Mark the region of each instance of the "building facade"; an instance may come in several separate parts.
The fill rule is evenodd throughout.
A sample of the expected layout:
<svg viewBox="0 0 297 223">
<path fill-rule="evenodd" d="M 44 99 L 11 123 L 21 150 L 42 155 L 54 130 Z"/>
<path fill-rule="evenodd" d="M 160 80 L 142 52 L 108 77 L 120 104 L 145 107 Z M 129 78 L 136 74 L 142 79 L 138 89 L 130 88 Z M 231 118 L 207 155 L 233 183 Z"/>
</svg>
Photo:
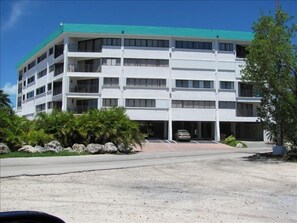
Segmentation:
<svg viewBox="0 0 297 223">
<path fill-rule="evenodd" d="M 130 119 L 139 121 L 142 130 L 150 137 L 172 140 L 175 132 L 179 129 L 187 129 L 193 138 L 219 140 L 224 135 L 234 134 L 238 139 L 253 140 L 263 140 L 263 131 L 261 125 L 257 122 L 256 109 L 261 99 L 250 85 L 242 83 L 241 76 L 241 68 L 245 64 L 246 48 L 252 38 L 252 33 L 181 28 L 93 25 L 61 24 L 58 30 L 51 35 L 40 45 L 18 64 L 18 79 L 17 114 L 32 118 L 39 112 L 51 112 L 53 108 L 64 111 L 70 111 L 79 114 L 92 108 L 106 108 L 114 106 L 124 106 Z"/>
</svg>

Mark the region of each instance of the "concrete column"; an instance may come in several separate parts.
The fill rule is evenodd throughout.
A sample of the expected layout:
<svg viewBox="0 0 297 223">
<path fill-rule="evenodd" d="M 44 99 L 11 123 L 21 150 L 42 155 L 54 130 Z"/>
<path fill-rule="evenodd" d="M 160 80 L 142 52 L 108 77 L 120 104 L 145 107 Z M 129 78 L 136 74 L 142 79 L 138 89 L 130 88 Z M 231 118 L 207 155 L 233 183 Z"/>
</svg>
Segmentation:
<svg viewBox="0 0 297 223">
<path fill-rule="evenodd" d="M 236 137 L 236 123 L 232 122 L 231 125 L 231 132 L 235 135 L 232 135 Z"/>
<path fill-rule="evenodd" d="M 202 138 L 202 130 L 201 123 L 200 120 L 197 124 L 198 137 L 197 135 L 198 139 L 200 139 Z"/>
<path fill-rule="evenodd" d="M 64 66 L 63 68 L 64 70 L 62 82 L 62 111 L 67 111 L 67 98 L 66 94 L 69 93 L 69 78 L 67 77 L 68 65 L 68 48 L 69 38 L 65 33 L 64 38 Z"/>
<path fill-rule="evenodd" d="M 215 89 L 215 123 L 216 121 L 215 128 L 215 139 L 216 141 L 220 141 L 220 134 L 219 117 L 219 111 L 218 92 L 219 87 L 218 74 L 218 58 L 217 56 L 219 48 L 219 41 L 218 43 L 219 36 L 217 36 L 217 38 L 215 41 L 214 47 L 215 61 L 215 81 L 214 85 Z"/>
<path fill-rule="evenodd" d="M 169 91 L 168 109 L 168 140 L 172 140 L 172 58 L 172 50 L 174 46 L 174 40 L 171 38 L 170 37 L 169 44 L 169 78 L 167 79 Z"/>
<path fill-rule="evenodd" d="M 168 128 L 166 121 L 164 121 L 164 127 L 163 125 L 164 130 L 163 137 L 166 138 L 167 134 L 167 126 Z"/>
<path fill-rule="evenodd" d="M 123 106 L 125 105 L 124 98 L 124 90 L 123 88 L 125 84 L 124 71 L 124 33 L 122 32 L 123 36 L 122 34 L 121 41 L 121 53 L 122 51 L 121 56 L 121 75 L 119 81 L 120 88 L 121 94 L 121 98 L 119 99 L 118 104 L 119 106 Z"/>
</svg>

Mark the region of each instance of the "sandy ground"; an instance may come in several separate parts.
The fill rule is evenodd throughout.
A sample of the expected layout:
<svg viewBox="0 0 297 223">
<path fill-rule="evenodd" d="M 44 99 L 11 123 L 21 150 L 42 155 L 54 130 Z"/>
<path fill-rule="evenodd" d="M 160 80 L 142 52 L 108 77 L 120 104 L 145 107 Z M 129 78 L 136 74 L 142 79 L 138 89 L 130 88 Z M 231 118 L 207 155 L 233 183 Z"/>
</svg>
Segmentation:
<svg viewBox="0 0 297 223">
<path fill-rule="evenodd" d="M 254 162 L 247 161 L 241 158 L 236 159 L 210 160 L 148 167 L 75 173 L 51 176 L 15 177 L 1 179 L 1 211 L 16 210 L 40 210 L 58 216 L 68 222 L 95 222 L 216 222 L 297 222 L 297 169 L 296 163 L 276 163 Z"/>
</svg>

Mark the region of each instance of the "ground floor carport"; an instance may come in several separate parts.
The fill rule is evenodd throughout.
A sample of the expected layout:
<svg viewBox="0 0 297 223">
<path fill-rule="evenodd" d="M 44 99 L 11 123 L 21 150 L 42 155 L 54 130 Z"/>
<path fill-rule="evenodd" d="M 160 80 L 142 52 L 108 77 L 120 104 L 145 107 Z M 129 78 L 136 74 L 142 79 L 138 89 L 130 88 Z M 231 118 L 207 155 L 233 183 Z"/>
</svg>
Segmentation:
<svg viewBox="0 0 297 223">
<path fill-rule="evenodd" d="M 256 122 L 220 122 L 220 132 L 221 140 L 228 136 L 233 135 L 238 139 L 242 140 L 257 141 L 263 141 L 263 129 L 260 123 Z M 172 121 L 172 133 L 173 139 L 175 133 L 180 129 L 184 129 L 188 131 L 191 135 L 192 139 L 205 140 L 215 140 L 215 122 L 199 121 Z M 168 121 L 138 121 L 140 128 L 141 132 L 149 139 L 168 139 Z"/>
</svg>

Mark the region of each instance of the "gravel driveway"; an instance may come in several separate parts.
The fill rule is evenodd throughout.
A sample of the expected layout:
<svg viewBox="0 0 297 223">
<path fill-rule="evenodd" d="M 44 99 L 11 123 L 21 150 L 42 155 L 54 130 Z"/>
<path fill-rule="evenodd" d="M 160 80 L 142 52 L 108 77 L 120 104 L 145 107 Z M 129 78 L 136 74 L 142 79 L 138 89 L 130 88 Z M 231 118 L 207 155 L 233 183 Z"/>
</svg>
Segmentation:
<svg viewBox="0 0 297 223">
<path fill-rule="evenodd" d="M 297 169 L 296 163 L 258 162 L 251 162 L 241 158 L 225 159 L 207 160 L 174 164 L 160 165 L 148 167 L 98 171 L 46 176 L 29 176 L 6 178 L 1 178 L 1 211 L 14 210 L 39 210 L 58 216 L 68 222 L 92 223 L 107 222 L 223 222 L 297 222 Z"/>
</svg>

